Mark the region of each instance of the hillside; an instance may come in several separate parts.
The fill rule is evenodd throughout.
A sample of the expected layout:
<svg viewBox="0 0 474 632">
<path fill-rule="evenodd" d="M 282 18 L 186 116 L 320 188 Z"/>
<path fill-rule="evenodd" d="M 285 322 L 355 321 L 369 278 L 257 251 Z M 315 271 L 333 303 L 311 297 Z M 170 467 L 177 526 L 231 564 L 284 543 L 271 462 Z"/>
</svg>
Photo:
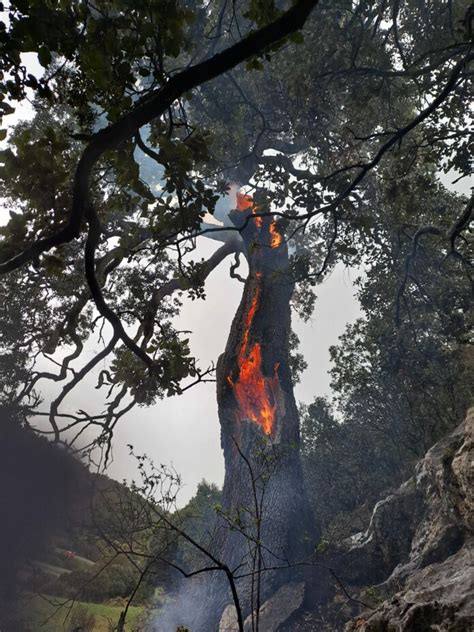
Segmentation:
<svg viewBox="0 0 474 632">
<path fill-rule="evenodd" d="M 80 611 L 96 613 L 106 610 L 109 618 L 117 620 L 136 582 L 136 573 L 123 559 L 115 558 L 97 525 L 112 524 L 118 503 L 133 504 L 135 496 L 126 486 L 103 475 L 91 473 L 85 465 L 4 415 L 0 427 L 0 495 L 3 507 L 7 507 L 0 528 L 0 627 L 3 632 L 36 631 L 40 623 L 47 622 L 41 628 L 45 632 L 63 629 L 64 617 L 70 623 L 70 607 L 74 600 L 80 602 L 85 595 L 89 604 Z M 46 600 L 34 597 L 34 593 L 50 595 Z M 142 608 L 131 610 L 135 617 Z M 111 605 L 106 604 L 114 599 L 118 601 Z M 62 602 L 67 607 L 57 608 Z M 137 600 L 143 602 L 143 594 Z"/>
</svg>

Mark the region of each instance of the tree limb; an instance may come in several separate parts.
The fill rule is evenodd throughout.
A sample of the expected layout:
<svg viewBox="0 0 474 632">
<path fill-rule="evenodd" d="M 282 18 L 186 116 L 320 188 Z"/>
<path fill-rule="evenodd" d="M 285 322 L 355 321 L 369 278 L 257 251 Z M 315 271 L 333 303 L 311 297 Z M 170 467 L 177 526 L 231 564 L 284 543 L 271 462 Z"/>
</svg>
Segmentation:
<svg viewBox="0 0 474 632">
<path fill-rule="evenodd" d="M 170 107 L 175 100 L 196 87 L 215 78 L 255 55 L 258 55 L 293 32 L 303 27 L 309 15 L 318 3 L 318 0 L 299 0 L 294 6 L 268 25 L 252 32 L 237 43 L 222 52 L 175 75 L 164 85 L 152 93 L 148 98 L 122 117 L 120 120 L 95 134 L 83 153 L 76 170 L 73 189 L 73 200 L 67 225 L 54 234 L 37 241 L 29 248 L 0 264 L 0 273 L 6 273 L 19 268 L 50 249 L 71 241 L 79 236 L 83 219 L 89 203 L 89 180 L 92 168 L 103 154 L 136 134 L 138 130 L 158 117 Z"/>
</svg>

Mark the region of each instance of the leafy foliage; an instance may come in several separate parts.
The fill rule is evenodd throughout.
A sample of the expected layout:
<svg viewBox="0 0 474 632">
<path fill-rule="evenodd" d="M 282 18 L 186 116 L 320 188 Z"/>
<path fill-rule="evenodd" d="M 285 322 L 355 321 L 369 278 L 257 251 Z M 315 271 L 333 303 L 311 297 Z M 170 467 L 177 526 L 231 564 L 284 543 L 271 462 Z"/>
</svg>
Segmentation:
<svg viewBox="0 0 474 632">
<path fill-rule="evenodd" d="M 461 422 L 472 399 L 473 363 L 470 333 L 472 326 L 470 308 L 471 284 L 462 260 L 468 246 L 464 243 L 458 257 L 445 252 L 429 237 L 421 238 L 413 258 L 413 215 L 428 225 L 442 213 L 447 226 L 456 212 L 457 198 L 434 185 L 429 173 L 414 171 L 405 181 L 410 191 L 410 204 L 404 203 L 406 193 L 403 186 L 387 190 L 387 212 L 379 219 L 380 248 L 373 252 L 370 266 L 358 282 L 358 296 L 365 316 L 348 327 L 337 346 L 331 349 L 334 366 L 332 370 L 332 385 L 338 410 L 337 416 L 327 401 L 318 399 L 302 410 L 302 435 L 306 474 L 312 500 L 326 529 L 338 522 L 343 534 L 360 529 L 369 509 L 383 493 L 409 476 L 414 465 L 434 443 Z"/>
<path fill-rule="evenodd" d="M 437 173 L 455 168 L 463 178 L 468 172 L 468 64 L 472 58 L 468 2 L 370 1 L 275 2 L 271 0 L 203 3 L 197 0 L 64 2 L 12 0 L 1 30 L 0 70 L 3 74 L 0 108 L 6 114 L 30 97 L 34 104 L 34 118 L 12 129 L 1 157 L 0 185 L 11 219 L 1 228 L 0 267 L 10 275 L 2 278 L 1 382 L 4 401 L 48 416 L 54 440 L 73 443 L 87 425 L 95 428 L 93 443 L 110 444 L 117 421 L 135 404 L 150 405 L 158 398 L 179 393 L 211 375 L 190 354 L 188 341 L 176 322 L 184 298 L 205 299 L 205 278 L 225 257 L 241 249 L 236 231 L 208 261 L 200 260 L 198 235 L 206 213 L 212 214 L 233 180 L 254 190 L 256 200 L 278 217 L 278 228 L 288 241 L 296 290 L 292 305 L 306 319 L 312 314 L 315 287 L 338 262 L 368 269 L 359 294 L 369 319 L 346 335 L 344 348 L 334 352 L 337 367 L 334 377 L 346 421 L 363 418 L 363 402 L 373 402 L 372 424 L 379 424 L 375 404 L 385 396 L 406 426 L 391 425 L 391 441 L 397 444 L 411 430 L 411 452 L 418 454 L 435 439 L 446 413 L 440 369 L 425 371 L 420 357 L 432 357 L 434 367 L 449 366 L 450 383 L 454 383 L 464 356 L 467 259 L 464 241 L 473 204 L 451 195 L 437 182 Z M 107 403 L 101 414 L 63 412 L 65 397 L 106 358 L 108 362 L 97 378 Z M 433 422 L 420 401 L 410 413 L 423 428 L 408 428 L 412 389 L 423 388 L 442 411 Z M 42 380 L 56 381 L 62 388 L 47 412 L 38 409 Z M 25 53 L 35 54 L 43 71 L 29 72 Z M 465 396 L 456 394 L 448 416 L 454 419 Z M 101 350 L 90 360 L 85 348 L 99 344 Z M 303 369 L 302 358 L 294 356 L 294 369 Z M 405 463 L 394 447 L 393 463 Z M 51 360 L 56 370 L 41 370 Z"/>
</svg>

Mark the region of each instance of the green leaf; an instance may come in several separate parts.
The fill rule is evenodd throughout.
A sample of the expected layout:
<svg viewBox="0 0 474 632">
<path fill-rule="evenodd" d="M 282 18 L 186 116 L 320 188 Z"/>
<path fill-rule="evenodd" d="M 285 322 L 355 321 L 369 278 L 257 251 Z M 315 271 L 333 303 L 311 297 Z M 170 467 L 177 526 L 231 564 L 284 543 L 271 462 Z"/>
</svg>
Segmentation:
<svg viewBox="0 0 474 632">
<path fill-rule="evenodd" d="M 249 59 L 246 64 L 247 71 L 248 70 L 256 70 L 260 71 L 264 69 L 264 65 L 261 61 L 254 57 L 254 58 Z"/>
<path fill-rule="evenodd" d="M 304 42 L 304 38 L 303 34 L 299 31 L 295 32 L 296 33 L 291 34 L 290 38 L 294 43 L 299 44 L 303 44 Z"/>
<path fill-rule="evenodd" d="M 46 67 L 50 64 L 52 59 L 50 50 L 45 46 L 41 46 L 38 51 L 38 60 L 40 64 L 44 67 Z"/>
</svg>

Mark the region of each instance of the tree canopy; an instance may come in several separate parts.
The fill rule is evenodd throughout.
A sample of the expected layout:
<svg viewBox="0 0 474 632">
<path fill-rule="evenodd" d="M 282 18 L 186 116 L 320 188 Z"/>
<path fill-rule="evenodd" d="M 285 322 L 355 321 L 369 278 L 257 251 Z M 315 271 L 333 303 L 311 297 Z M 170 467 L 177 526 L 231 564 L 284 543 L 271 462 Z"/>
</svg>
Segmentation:
<svg viewBox="0 0 474 632">
<path fill-rule="evenodd" d="M 237 256 L 231 272 L 235 277 L 241 248 L 237 227 L 208 223 L 234 182 L 253 195 L 259 210 L 249 221 L 272 213 L 290 247 L 292 273 L 297 284 L 292 305 L 305 317 L 312 313 L 315 287 L 338 262 L 365 268 L 369 281 L 360 295 L 376 316 L 369 324 L 358 323 L 348 335 L 346 351 L 337 352 L 336 380 L 351 381 L 350 411 L 365 380 L 366 361 L 357 344 L 378 335 L 376 322 L 393 321 L 393 330 L 384 333 L 396 365 L 399 345 L 413 345 L 403 334 L 424 303 L 418 326 L 435 318 L 439 344 L 450 346 L 465 336 L 465 282 L 469 274 L 466 235 L 473 202 L 446 190 L 439 182 L 439 172 L 454 173 L 459 180 L 469 173 L 468 85 L 472 48 L 472 13 L 467 2 L 406 0 L 352 1 L 199 0 L 87 1 L 19 0 L 9 2 L 1 32 L 0 69 L 3 79 L 0 107 L 6 116 L 27 99 L 34 103 L 34 117 L 10 130 L 1 157 L 1 191 L 11 218 L 1 229 L 0 258 L 2 293 L 1 365 L 2 405 L 21 404 L 28 416 L 43 411 L 39 402 L 42 379 L 65 384 L 47 413 L 53 438 L 70 442 L 88 425 L 96 426 L 101 440 L 110 441 L 116 422 L 135 404 L 148 404 L 210 378 L 211 369 L 201 368 L 175 323 L 183 298 L 204 299 L 206 276 L 229 255 Z M 97 379 L 108 403 L 103 414 L 61 412 L 66 395 L 106 357 L 109 363 Z M 207 261 L 199 256 L 201 234 L 222 239 L 222 244 Z M 93 358 L 84 356 L 85 341 L 100 339 L 103 345 Z M 30 69 L 23 53 L 35 53 L 43 72 Z M 38 369 L 41 358 L 53 358 L 57 372 Z M 387 278 L 383 293 L 373 288 Z"/>
</svg>

